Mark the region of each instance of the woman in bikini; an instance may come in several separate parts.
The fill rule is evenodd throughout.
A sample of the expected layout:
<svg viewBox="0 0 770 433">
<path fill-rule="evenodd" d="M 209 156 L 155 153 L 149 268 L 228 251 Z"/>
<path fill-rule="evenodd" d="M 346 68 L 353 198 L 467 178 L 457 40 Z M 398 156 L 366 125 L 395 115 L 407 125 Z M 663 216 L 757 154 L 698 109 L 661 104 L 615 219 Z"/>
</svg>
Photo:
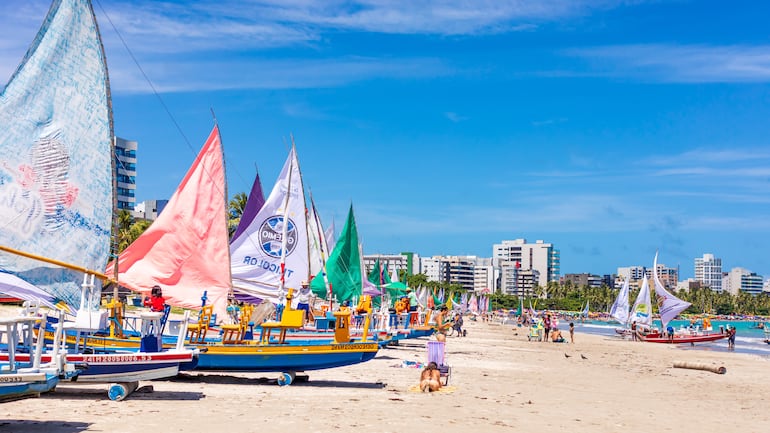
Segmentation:
<svg viewBox="0 0 770 433">
<path fill-rule="evenodd" d="M 420 385 L 420 390 L 423 392 L 433 392 L 438 391 L 441 387 L 440 376 L 440 372 L 436 363 L 437 362 L 430 362 L 426 368 L 421 372 Z"/>
</svg>

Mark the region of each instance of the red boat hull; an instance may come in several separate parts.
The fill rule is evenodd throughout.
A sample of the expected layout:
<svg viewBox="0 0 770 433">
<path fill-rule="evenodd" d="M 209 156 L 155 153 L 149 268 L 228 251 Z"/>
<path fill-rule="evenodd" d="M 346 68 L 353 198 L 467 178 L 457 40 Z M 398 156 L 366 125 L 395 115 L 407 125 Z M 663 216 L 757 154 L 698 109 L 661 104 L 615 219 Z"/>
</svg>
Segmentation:
<svg viewBox="0 0 770 433">
<path fill-rule="evenodd" d="M 649 334 L 641 339 L 646 342 L 673 344 L 681 344 L 690 343 L 690 344 L 715 341 L 728 338 L 728 334 L 724 333 L 709 333 L 711 334 L 691 335 L 676 335 L 672 338 L 666 337 L 659 334 Z"/>
</svg>

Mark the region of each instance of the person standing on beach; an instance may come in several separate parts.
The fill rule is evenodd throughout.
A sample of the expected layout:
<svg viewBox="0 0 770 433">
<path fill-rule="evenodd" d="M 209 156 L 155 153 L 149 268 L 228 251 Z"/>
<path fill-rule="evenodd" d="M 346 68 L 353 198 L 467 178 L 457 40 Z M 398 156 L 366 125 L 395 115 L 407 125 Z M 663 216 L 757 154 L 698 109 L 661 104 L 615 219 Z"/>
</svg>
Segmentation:
<svg viewBox="0 0 770 433">
<path fill-rule="evenodd" d="M 736 333 L 736 329 L 735 327 L 731 327 L 728 332 L 728 349 L 730 350 L 734 350 L 735 344 Z"/>
<path fill-rule="evenodd" d="M 418 311 L 419 301 L 416 294 L 411 288 L 407 288 L 406 291 L 407 296 L 409 301 L 409 312 L 414 312 Z"/>
<path fill-rule="evenodd" d="M 311 292 L 307 281 L 301 281 L 301 288 L 297 296 L 298 300 L 297 310 L 304 310 L 303 317 L 303 327 L 311 319 L 310 314 L 310 300 Z"/>
<path fill-rule="evenodd" d="M 447 319 L 448 312 L 448 308 L 446 305 L 442 305 L 436 317 L 436 337 L 437 341 L 446 341 L 446 335 L 451 324 Z"/>
<path fill-rule="evenodd" d="M 551 326 L 551 318 L 550 314 L 546 314 L 544 320 L 544 324 L 545 338 L 542 340 L 546 342 L 549 341 Z"/>
<path fill-rule="evenodd" d="M 570 343 L 573 344 L 574 344 L 574 324 L 575 323 L 571 322 L 569 324 L 569 329 Z"/>
</svg>

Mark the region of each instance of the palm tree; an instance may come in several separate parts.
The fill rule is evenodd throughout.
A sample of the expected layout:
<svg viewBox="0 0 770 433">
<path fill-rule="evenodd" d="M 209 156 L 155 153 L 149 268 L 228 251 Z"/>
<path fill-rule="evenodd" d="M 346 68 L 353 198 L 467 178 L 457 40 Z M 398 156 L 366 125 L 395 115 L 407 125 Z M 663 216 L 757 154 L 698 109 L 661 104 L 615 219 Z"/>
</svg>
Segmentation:
<svg viewBox="0 0 770 433">
<path fill-rule="evenodd" d="M 228 228 L 229 236 L 232 236 L 238 226 L 242 215 L 245 209 L 248 198 L 245 192 L 241 192 L 234 195 L 232 199 L 229 202 Z"/>
</svg>

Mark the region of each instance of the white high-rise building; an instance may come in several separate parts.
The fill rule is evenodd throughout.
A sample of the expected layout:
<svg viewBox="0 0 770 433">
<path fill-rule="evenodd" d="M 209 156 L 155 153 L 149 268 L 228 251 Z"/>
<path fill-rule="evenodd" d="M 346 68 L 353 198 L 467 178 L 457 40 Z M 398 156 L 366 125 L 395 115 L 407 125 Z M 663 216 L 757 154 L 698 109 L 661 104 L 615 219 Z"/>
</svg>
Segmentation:
<svg viewBox="0 0 770 433">
<path fill-rule="evenodd" d="M 725 274 L 722 280 L 722 286 L 723 290 L 735 295 L 742 291 L 755 295 L 760 294 L 763 290 L 763 277 L 743 268 L 738 267 Z"/>
<path fill-rule="evenodd" d="M 534 244 L 527 243 L 525 239 L 518 239 L 514 240 L 505 240 L 493 246 L 493 258 L 499 261 L 501 274 L 513 274 L 502 269 L 508 266 L 518 266 L 518 271 L 537 270 L 538 274 L 536 284 L 546 288 L 548 281 L 560 281 L 560 252 L 550 243 L 545 243 L 541 240 L 537 240 Z M 516 290 L 505 286 L 506 279 L 502 279 L 500 288 L 503 293 L 511 292 Z"/>
<path fill-rule="evenodd" d="M 422 258 L 420 261 L 422 273 L 426 275 L 427 279 L 431 281 L 447 282 L 451 284 L 458 284 L 468 291 L 472 291 L 477 290 L 477 287 L 493 289 L 494 273 L 491 269 L 491 260 L 487 259 L 479 258 L 475 256 L 434 256 L 430 258 Z"/>
<path fill-rule="evenodd" d="M 491 292 L 495 292 L 495 268 L 492 263 L 494 259 L 488 258 L 478 258 L 476 264 L 474 271 L 474 291 L 488 290 Z"/>
<path fill-rule="evenodd" d="M 713 254 L 706 253 L 702 258 L 694 258 L 695 268 L 695 280 L 700 281 L 702 285 L 710 287 L 714 291 L 721 293 L 723 289 L 722 284 L 722 263 L 720 258 L 716 258 Z"/>
</svg>

